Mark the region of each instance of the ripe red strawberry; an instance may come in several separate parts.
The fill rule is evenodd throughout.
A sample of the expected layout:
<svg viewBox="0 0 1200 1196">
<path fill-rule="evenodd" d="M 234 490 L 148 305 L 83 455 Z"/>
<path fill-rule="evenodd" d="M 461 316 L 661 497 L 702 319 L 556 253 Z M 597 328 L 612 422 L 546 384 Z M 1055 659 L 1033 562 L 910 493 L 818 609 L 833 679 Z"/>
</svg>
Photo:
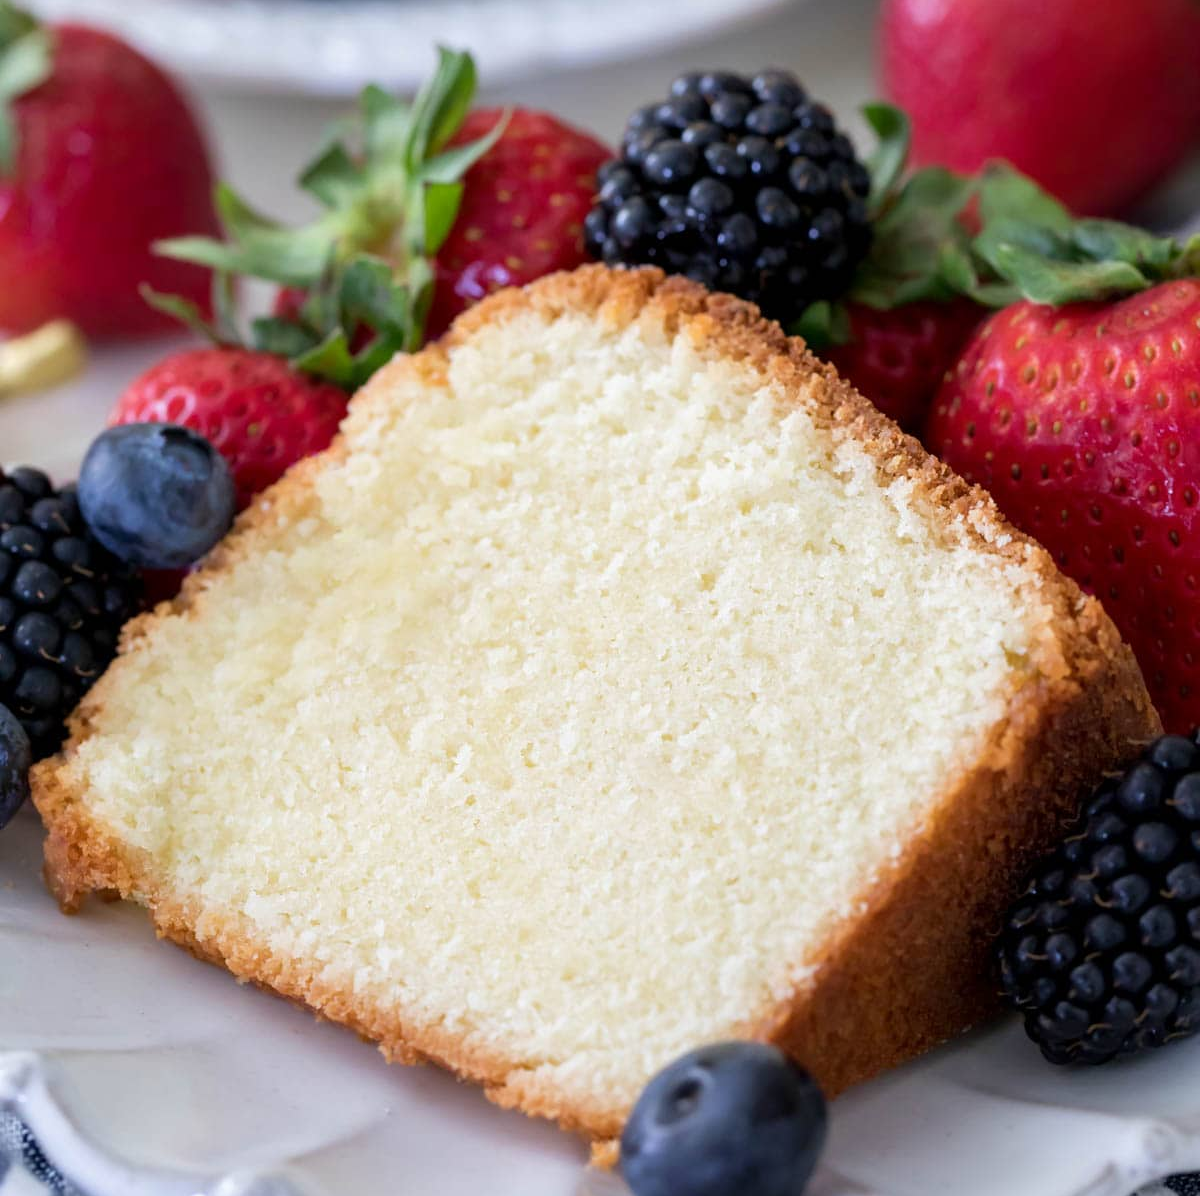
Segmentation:
<svg viewBox="0 0 1200 1196">
<path fill-rule="evenodd" d="M 596 169 L 612 155 L 609 149 L 589 135 L 546 114 L 519 108 L 511 113 L 500 139 L 465 173 L 463 199 L 453 228 L 437 254 L 434 298 L 426 329 L 430 339 L 441 334 L 458 313 L 490 292 L 508 285 L 522 285 L 557 270 L 574 268 L 587 260 L 581 229 L 594 196 Z M 485 136 L 504 118 L 501 110 L 483 109 L 469 113 L 450 145 L 462 144 Z"/>
<path fill-rule="evenodd" d="M 245 507 L 256 493 L 278 480 L 293 463 L 328 446 L 347 407 L 347 395 L 340 387 L 297 373 L 281 356 L 241 348 L 215 347 L 178 352 L 155 365 L 125 389 L 110 416 L 109 423 L 166 422 L 185 425 L 204 435 L 224 456 L 232 469 L 240 508 Z"/>
<path fill-rule="evenodd" d="M 997 313 L 980 328 L 939 393 L 927 430 L 928 446 L 967 478 L 988 487 L 1011 521 L 1045 543 L 1065 571 L 1100 599 L 1136 653 L 1168 730 L 1183 730 L 1200 723 L 1200 405 L 1200 278 L 1167 282 L 1116 302 L 1067 304 L 1058 308 L 1021 302 Z"/>
<path fill-rule="evenodd" d="M 12 332 L 28 331 L 56 317 L 65 317 L 97 337 L 133 335 L 168 329 L 172 322 L 143 302 L 137 291 L 141 283 L 183 294 L 201 305 L 207 304 L 208 271 L 153 255 L 150 245 L 157 238 L 191 232 L 215 234 L 210 163 L 205 141 L 183 97 L 166 75 L 129 45 L 99 30 L 72 23 L 41 28 L 7 4 L 0 4 L 0 265 L 0 328 Z"/>
<path fill-rule="evenodd" d="M 883 89 L 912 118 L 914 156 L 919 163 L 938 163 L 970 173 L 990 159 L 1003 158 L 1038 181 L 1076 211 L 1101 214 L 1122 210 L 1153 186 L 1200 140 L 1200 6 L 1193 0 L 1042 0 L 1033 6 L 1026 0 L 885 0 L 881 11 L 880 61 Z"/>
<path fill-rule="evenodd" d="M 882 311 L 858 304 L 848 304 L 850 341 L 829 348 L 824 355 L 874 404 L 907 430 L 916 431 L 922 424 L 946 372 L 953 366 L 966 341 L 985 313 L 977 304 L 961 299 L 943 303 L 923 301 Z"/>
</svg>

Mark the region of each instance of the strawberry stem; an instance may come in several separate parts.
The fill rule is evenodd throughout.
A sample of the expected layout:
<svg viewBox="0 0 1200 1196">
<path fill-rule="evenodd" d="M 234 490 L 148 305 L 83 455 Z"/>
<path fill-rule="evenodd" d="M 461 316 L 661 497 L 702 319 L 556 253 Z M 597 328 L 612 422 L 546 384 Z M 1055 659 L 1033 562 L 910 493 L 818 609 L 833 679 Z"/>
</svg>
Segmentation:
<svg viewBox="0 0 1200 1196">
<path fill-rule="evenodd" d="M 436 71 L 409 104 L 371 85 L 361 93 L 356 117 L 342 125 L 300 175 L 299 184 L 321 204 L 322 212 L 309 224 L 292 229 L 256 211 L 226 184 L 217 188 L 216 206 L 226 233 L 225 241 L 191 237 L 159 242 L 155 247 L 163 255 L 211 267 L 221 275 L 242 274 L 303 290 L 308 294 L 298 319 L 255 321 L 255 333 L 299 368 L 349 387 L 359 384 L 391 352 L 420 348 L 435 281 L 434 258 L 454 225 L 463 193 L 462 175 L 503 135 L 507 114 L 486 136 L 464 145 L 445 148 L 461 125 L 475 93 L 476 73 L 470 54 L 441 48 Z M 365 348 L 352 352 L 365 330 L 375 334 Z M 193 315 L 172 302 L 179 317 L 190 323 Z M 163 308 L 161 296 L 151 300 Z"/>
</svg>

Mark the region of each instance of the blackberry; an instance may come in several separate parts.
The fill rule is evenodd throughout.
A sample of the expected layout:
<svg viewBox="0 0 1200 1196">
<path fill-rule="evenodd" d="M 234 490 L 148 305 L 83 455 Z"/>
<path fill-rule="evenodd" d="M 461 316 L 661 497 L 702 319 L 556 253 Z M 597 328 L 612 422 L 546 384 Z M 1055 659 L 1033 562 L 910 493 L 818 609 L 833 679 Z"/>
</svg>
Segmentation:
<svg viewBox="0 0 1200 1196">
<path fill-rule="evenodd" d="M 771 70 L 749 78 L 729 73 L 688 74 L 674 80 L 668 100 L 636 110 L 625 129 L 621 156 L 599 168 L 597 201 L 585 222 L 585 242 L 593 256 L 611 264 L 651 264 L 756 302 L 766 314 L 787 323 L 816 300 L 834 298 L 848 287 L 872 240 L 866 205 L 870 175 L 825 107 L 811 100 L 793 74 Z"/>
<path fill-rule="evenodd" d="M 1190 1035 L 1200 1028 L 1200 733 L 1187 737 L 1170 734 L 1152 742 L 1125 773 L 1106 780 L 1097 790 L 1070 836 L 1035 867 L 1027 888 L 1009 912 L 997 951 L 1004 997 L 1024 1015 L 1026 1031 L 1050 1061 L 1094 1064 Z"/>
<path fill-rule="evenodd" d="M 81 515 L 73 485 L 55 491 L 47 477 L 36 469 L 20 468 L 0 474 L 0 702 L 18 718 L 29 738 L 36 759 L 51 753 L 62 742 L 65 718 L 113 657 L 121 624 L 138 608 L 141 586 L 136 572 L 119 562 L 89 535 Z"/>
</svg>

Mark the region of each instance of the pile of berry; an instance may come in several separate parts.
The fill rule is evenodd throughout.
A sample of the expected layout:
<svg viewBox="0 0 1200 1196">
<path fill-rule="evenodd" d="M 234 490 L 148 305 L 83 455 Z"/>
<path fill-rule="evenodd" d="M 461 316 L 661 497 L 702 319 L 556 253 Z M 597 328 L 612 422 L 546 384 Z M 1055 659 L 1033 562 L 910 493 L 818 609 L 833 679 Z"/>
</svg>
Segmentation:
<svg viewBox="0 0 1200 1196">
<path fill-rule="evenodd" d="M 871 242 L 867 204 L 871 178 L 826 107 L 810 99 L 794 75 L 777 69 L 748 78 L 729 73 L 688 74 L 675 80 L 667 100 L 641 108 L 628 120 L 620 158 L 600 168 L 598 201 L 585 222 L 586 243 L 595 256 L 610 264 L 655 264 L 712 288 L 743 295 L 783 322 L 797 317 L 813 301 L 838 295 L 847 288 Z"/>
</svg>

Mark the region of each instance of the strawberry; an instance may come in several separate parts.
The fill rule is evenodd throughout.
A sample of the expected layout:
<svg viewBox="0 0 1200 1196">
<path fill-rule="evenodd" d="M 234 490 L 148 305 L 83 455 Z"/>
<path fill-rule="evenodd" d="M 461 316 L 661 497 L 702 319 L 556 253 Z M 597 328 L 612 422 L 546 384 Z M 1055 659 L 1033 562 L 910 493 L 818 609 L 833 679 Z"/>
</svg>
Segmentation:
<svg viewBox="0 0 1200 1196">
<path fill-rule="evenodd" d="M 927 444 L 965 477 L 989 488 L 1003 511 L 1019 527 L 1041 540 L 1066 572 L 1101 600 L 1134 650 L 1168 730 L 1185 730 L 1200 722 L 1200 621 L 1196 617 L 1200 572 L 1200 278 L 1166 282 L 1114 302 L 1078 302 L 1057 306 L 1020 302 L 993 315 L 971 341 L 938 395 L 926 432 Z"/>
<path fill-rule="evenodd" d="M 947 370 L 953 366 L 965 342 L 984 315 L 983 309 L 967 299 L 943 303 L 921 301 L 885 310 L 854 304 L 848 305 L 849 341 L 829 347 L 825 355 L 854 386 L 905 429 L 914 430 L 920 426 Z"/>
<path fill-rule="evenodd" d="M 123 392 L 109 418 L 109 425 L 144 422 L 165 422 L 187 426 L 205 436 L 230 464 L 240 510 L 260 491 L 280 478 L 293 463 L 325 448 L 331 442 L 347 407 L 347 395 L 340 387 L 300 374 L 279 356 L 247 349 L 217 346 L 186 351 L 169 356 L 146 371 Z"/>
<path fill-rule="evenodd" d="M 178 89 L 162 71 L 127 44 L 104 32 L 74 23 L 41 27 L 7 3 L 0 3 L 0 279 L 0 328 L 18 334 L 63 316 L 95 336 L 125 336 L 165 330 L 171 323 L 139 299 L 139 283 L 176 291 L 201 304 L 206 301 L 207 271 L 153 255 L 149 244 L 156 238 L 190 232 L 210 234 L 218 230 L 211 199 L 212 183 L 208 152 L 199 127 Z"/>
<path fill-rule="evenodd" d="M 508 285 L 522 285 L 554 271 L 571 269 L 587 261 L 581 227 L 594 198 L 596 169 L 612 156 L 610 150 L 594 138 L 546 114 L 518 108 L 510 114 L 498 141 L 465 173 L 463 195 L 456 223 L 437 254 L 435 292 L 426 330 L 431 338 L 440 335 L 460 311 L 492 291 Z M 469 113 L 451 146 L 485 136 L 505 119 L 501 111 L 482 109 Z"/>
<path fill-rule="evenodd" d="M 974 172 L 990 159 L 1003 158 L 1038 181 L 1076 211 L 1102 214 L 1122 210 L 1148 191 L 1200 141 L 1200 6 L 1193 0 L 1040 0 L 1036 6 L 1022 0 L 884 0 L 880 20 L 880 70 L 884 92 L 908 110 L 914 124 L 914 153 L 919 163 L 941 163 L 957 171 Z"/>
<path fill-rule="evenodd" d="M 289 229 L 255 212 L 228 188 L 218 190 L 218 206 L 228 241 L 188 238 L 165 242 L 159 249 L 172 257 L 282 284 L 271 323 L 261 326 L 272 339 L 269 348 L 282 347 L 306 369 L 317 368 L 346 387 L 360 383 L 379 362 L 380 353 L 352 365 L 365 352 L 358 318 L 369 313 L 371 328 L 389 325 L 383 341 L 392 351 L 417 349 L 427 335 L 438 335 L 462 308 L 498 287 L 527 282 L 547 272 L 583 263 L 582 221 L 592 198 L 595 170 L 610 154 L 599 142 L 549 116 L 529 111 L 467 113 L 476 83 L 470 56 L 441 50 L 437 72 L 409 106 L 371 86 L 361 95 L 355 143 L 334 142 L 301 174 L 301 185 L 322 204 L 324 211 L 306 227 Z M 369 287 L 345 289 L 343 273 L 368 262 L 375 273 Z M 385 268 L 391 296 L 380 306 Z M 329 339 L 338 324 L 344 339 L 335 346 Z"/>
</svg>

